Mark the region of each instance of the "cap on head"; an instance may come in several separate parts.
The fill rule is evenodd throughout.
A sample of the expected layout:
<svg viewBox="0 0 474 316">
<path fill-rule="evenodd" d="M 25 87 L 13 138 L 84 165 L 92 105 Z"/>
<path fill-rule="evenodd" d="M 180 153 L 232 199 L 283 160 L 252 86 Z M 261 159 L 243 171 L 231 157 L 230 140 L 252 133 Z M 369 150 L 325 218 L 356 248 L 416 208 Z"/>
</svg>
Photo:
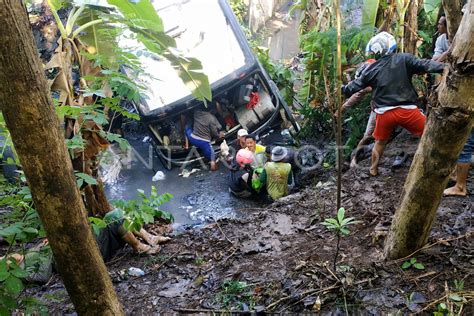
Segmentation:
<svg viewBox="0 0 474 316">
<path fill-rule="evenodd" d="M 390 34 L 386 32 L 381 32 L 370 39 L 366 47 L 366 54 L 374 54 L 378 58 L 384 56 L 389 55 L 395 52 L 397 48 L 397 44 L 395 38 Z"/>
<path fill-rule="evenodd" d="M 275 162 L 278 162 L 282 160 L 286 157 L 287 153 L 287 149 L 283 147 L 279 146 L 277 146 L 272 149 L 271 160 Z"/>
<path fill-rule="evenodd" d="M 240 137 L 247 136 L 248 134 L 247 130 L 243 129 L 239 129 L 237 133 L 238 136 Z"/>
<path fill-rule="evenodd" d="M 250 150 L 245 149 L 241 149 L 237 152 L 236 156 L 236 160 L 239 165 L 242 166 L 252 163 L 254 159 L 254 155 L 253 154 Z"/>
</svg>

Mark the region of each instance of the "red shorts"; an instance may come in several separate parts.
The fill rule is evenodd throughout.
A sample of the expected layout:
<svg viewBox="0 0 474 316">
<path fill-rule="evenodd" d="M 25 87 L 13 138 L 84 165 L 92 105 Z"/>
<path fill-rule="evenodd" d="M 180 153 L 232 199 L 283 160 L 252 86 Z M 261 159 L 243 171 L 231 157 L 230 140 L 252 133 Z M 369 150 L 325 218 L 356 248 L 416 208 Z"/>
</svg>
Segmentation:
<svg viewBox="0 0 474 316">
<path fill-rule="evenodd" d="M 401 126 L 408 130 L 412 134 L 416 136 L 421 136 L 423 132 L 424 127 L 426 120 L 426 116 L 418 109 L 411 109 L 395 108 L 384 113 L 376 115 L 376 124 L 375 129 L 373 135 L 374 139 L 378 141 L 385 141 L 389 139 L 393 131 L 397 126 Z"/>
</svg>

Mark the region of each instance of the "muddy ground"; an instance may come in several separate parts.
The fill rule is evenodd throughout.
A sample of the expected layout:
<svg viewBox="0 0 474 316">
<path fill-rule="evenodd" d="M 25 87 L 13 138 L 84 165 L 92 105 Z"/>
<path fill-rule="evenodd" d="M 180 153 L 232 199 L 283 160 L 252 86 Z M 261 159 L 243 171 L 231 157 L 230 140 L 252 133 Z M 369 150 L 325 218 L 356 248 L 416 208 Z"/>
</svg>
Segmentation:
<svg viewBox="0 0 474 316">
<path fill-rule="evenodd" d="M 359 168 L 348 170 L 343 177 L 343 203 L 348 215 L 362 221 L 352 227 L 350 236 L 343 238 L 338 263 L 338 271 L 334 271 L 332 263 L 335 250 L 335 236 L 319 223 L 325 218 L 333 217 L 335 212 L 335 185 L 332 176 L 313 179 L 314 184 L 267 207 L 242 209 L 243 218 L 214 222 L 202 229 L 185 231 L 163 247 L 159 255 L 152 257 L 139 257 L 126 248 L 108 266 L 118 294 L 128 314 L 149 314 L 163 312 L 202 313 L 227 310 L 278 312 L 321 312 L 325 314 L 345 314 L 346 307 L 351 314 L 421 313 L 431 313 L 455 289 L 454 280 L 464 280 L 464 290 L 449 300 L 448 309 L 458 298 L 467 300 L 463 308 L 464 316 L 473 314 L 473 220 L 472 207 L 474 198 L 443 198 L 426 249 L 415 254 L 416 260 L 424 265 L 424 269 L 401 269 L 404 260 L 386 262 L 382 260 L 383 242 L 398 200 L 417 142 L 402 132 L 387 148 L 378 177 L 368 177 L 368 161 L 362 162 Z M 73 313 L 74 309 L 58 276 L 54 276 L 47 286 L 32 287 L 28 292 L 47 301 L 51 313 Z M 391 170 L 389 166 L 400 147 L 411 155 L 405 167 L 398 170 Z M 143 269 L 146 273 L 143 277 L 128 277 L 125 270 L 132 266 Z M 471 173 L 469 191 L 474 192 Z"/>
</svg>

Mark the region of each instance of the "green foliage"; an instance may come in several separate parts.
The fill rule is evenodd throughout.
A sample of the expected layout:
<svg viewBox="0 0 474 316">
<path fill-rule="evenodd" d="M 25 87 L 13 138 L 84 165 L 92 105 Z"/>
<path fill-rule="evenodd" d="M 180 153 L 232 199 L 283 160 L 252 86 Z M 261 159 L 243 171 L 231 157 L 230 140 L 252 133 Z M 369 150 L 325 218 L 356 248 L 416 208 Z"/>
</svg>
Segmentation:
<svg viewBox="0 0 474 316">
<path fill-rule="evenodd" d="M 154 32 L 160 33 L 164 32 L 163 24 L 161 19 L 156 12 L 151 2 L 149 1 L 134 1 L 112 0 L 108 0 L 108 3 L 117 7 L 117 9 L 121 12 L 123 16 L 130 25 L 136 28 L 147 29 Z"/>
<path fill-rule="evenodd" d="M 341 207 L 338 211 L 337 213 L 337 217 L 335 218 L 331 218 L 325 219 L 322 225 L 326 226 L 328 230 L 334 230 L 338 234 L 345 236 L 349 235 L 350 231 L 349 232 L 348 226 L 351 225 L 358 223 L 360 221 L 356 221 L 353 217 L 349 217 L 345 218 L 345 209 Z"/>
<path fill-rule="evenodd" d="M 455 278 L 454 283 L 455 289 L 456 291 L 460 291 L 464 290 L 464 281 L 462 280 L 456 280 Z"/>
<path fill-rule="evenodd" d="M 364 2 L 362 14 L 362 25 L 364 26 L 371 27 L 375 27 L 376 19 L 379 6 L 379 1 L 381 0 L 364 0 Z"/>
<path fill-rule="evenodd" d="M 75 172 L 76 177 L 76 181 L 78 188 L 81 188 L 84 183 L 84 182 L 90 185 L 95 185 L 97 184 L 97 180 L 93 177 L 87 174 L 78 172 Z"/>
<path fill-rule="evenodd" d="M 425 13 L 426 11 L 427 16 L 431 23 L 435 23 L 438 21 L 436 21 L 438 14 L 439 9 L 441 4 L 441 0 L 426 0 L 423 2 L 424 8 Z"/>
<path fill-rule="evenodd" d="M 20 308 L 30 312 L 34 311 L 45 312 L 45 307 L 38 301 L 32 298 L 19 298 L 24 288 L 23 280 L 33 271 L 34 267 L 47 257 L 50 253 L 48 248 L 34 256 L 29 256 L 28 262 L 28 266 L 19 266 L 13 258 L 9 258 L 11 249 L 20 249 L 21 254 L 25 255 L 25 245 L 39 238 L 45 237 L 45 233 L 40 220 L 38 214 L 34 208 L 31 195 L 29 188 L 20 183 L 14 184 L 10 184 L 0 177 L 0 208 L 8 208 L 8 212 L 4 213 L 0 216 L 0 236 L 10 245 L 4 258 L 0 260 L 0 315 L 10 315 L 11 311 Z"/>
<path fill-rule="evenodd" d="M 433 54 L 433 46 L 432 48 L 433 40 L 433 36 L 437 29 L 436 24 L 436 18 L 432 21 L 428 14 L 425 10 L 421 10 L 418 16 L 418 29 L 417 33 L 422 39 L 422 43 L 417 49 L 419 56 L 423 58 L 431 58 Z"/>
<path fill-rule="evenodd" d="M 464 305 L 469 302 L 466 294 L 464 293 L 469 293 L 469 291 L 464 291 L 464 280 L 454 280 L 454 287 L 447 295 L 444 301 L 438 304 L 436 309 L 433 313 L 434 316 L 457 315 L 461 315 L 464 309 Z"/>
<path fill-rule="evenodd" d="M 138 190 L 138 200 L 116 200 L 111 202 L 116 208 L 121 209 L 124 213 L 124 226 L 127 230 L 138 231 L 141 229 L 144 224 L 153 223 L 157 217 L 167 222 L 171 222 L 174 221 L 173 215 L 160 209 L 161 205 L 167 202 L 173 198 L 173 195 L 169 193 L 158 194 L 156 187 L 152 186 L 150 196 L 146 195 L 143 190 Z"/>
<path fill-rule="evenodd" d="M 437 310 L 433 312 L 433 316 L 444 316 L 447 312 L 447 305 L 445 303 L 441 303 L 437 305 Z"/>
<path fill-rule="evenodd" d="M 87 120 L 95 122 L 98 126 L 102 126 L 108 124 L 109 120 L 104 111 L 105 106 L 116 110 L 123 115 L 132 119 L 139 118 L 134 114 L 130 113 L 119 105 L 120 99 L 118 98 L 109 98 L 105 97 L 97 100 L 97 102 L 91 105 L 77 106 L 67 106 L 69 105 L 56 106 L 56 111 L 59 117 L 62 118 L 66 117 L 77 120 L 82 118 L 79 130 L 72 138 L 65 140 L 67 148 L 70 152 L 71 157 L 75 157 L 75 151 L 78 150 L 82 151 L 85 147 L 85 141 L 82 136 L 82 128 Z M 122 150 L 125 150 L 130 147 L 128 141 L 117 134 L 103 130 L 99 130 L 98 133 L 102 137 L 110 142 L 117 142 Z M 78 179 L 78 186 L 81 187 L 83 183 L 83 180 L 90 180 L 85 182 L 89 184 L 96 184 L 90 179 L 79 176 Z M 98 95 L 101 91 L 95 90 L 90 95 L 94 94 Z M 85 94 L 86 97 L 89 94 Z"/>
<path fill-rule="evenodd" d="M 89 217 L 89 222 L 90 222 L 95 235 L 97 236 L 99 235 L 101 230 L 107 227 L 107 224 L 103 219 L 95 217 Z"/>
<path fill-rule="evenodd" d="M 244 1 L 242 0 L 230 0 L 230 5 L 239 23 L 239 24 L 243 25 L 245 24 L 245 20 L 247 16 L 247 7 Z"/>
<path fill-rule="evenodd" d="M 326 31 L 322 31 L 315 29 L 301 37 L 300 45 L 304 54 L 303 62 L 305 70 L 302 78 L 303 84 L 297 95 L 302 105 L 301 113 L 305 118 L 305 122 L 302 128 L 302 136 L 307 137 L 317 134 L 329 135 L 332 130 L 331 126 L 336 107 L 335 107 L 336 69 L 336 57 L 334 53 L 336 50 L 337 36 L 335 28 L 331 28 Z M 364 54 L 365 46 L 367 42 L 373 34 L 373 28 L 353 28 L 343 31 L 341 40 L 342 60 L 342 64 L 346 66 L 358 64 L 364 60 Z"/>
<path fill-rule="evenodd" d="M 225 280 L 221 286 L 221 291 L 217 294 L 216 298 L 217 302 L 223 306 L 223 308 L 230 310 L 241 309 L 241 304 L 246 304 L 252 310 L 255 305 L 255 302 L 252 287 L 245 282 L 234 280 Z"/>
<path fill-rule="evenodd" d="M 195 261 L 195 265 L 199 267 L 203 265 L 205 263 L 205 259 L 203 257 L 197 256 L 196 255 Z"/>
<path fill-rule="evenodd" d="M 0 226 L 0 235 L 11 245 L 21 244 L 30 242 L 39 237 L 44 237 L 45 233 L 42 227 L 38 214 L 34 208 L 30 191 L 28 187 L 21 184 L 10 185 L 2 178 L 0 178 L 0 187 L 4 193 L 0 197 L 0 207 L 8 207 L 11 211 L 1 216 L 0 217 L 1 221 Z"/>
<path fill-rule="evenodd" d="M 344 157 L 350 157 L 352 151 L 357 145 L 359 141 L 364 135 L 367 122 L 368 118 L 370 114 L 370 103 L 371 97 L 372 96 L 368 95 L 358 104 L 348 109 L 345 113 L 344 118 L 343 125 L 345 132 L 344 134 L 348 136 L 344 147 Z"/>
<path fill-rule="evenodd" d="M 14 149 L 12 141 L 11 136 L 8 129 L 6 128 L 6 124 L 2 113 L 0 111 L 0 164 L 8 147 L 9 148 Z M 18 160 L 17 155 L 14 155 L 14 158 L 8 157 L 6 163 L 9 164 L 15 164 L 19 165 L 20 164 Z"/>
<path fill-rule="evenodd" d="M 334 257 L 333 266 L 334 270 L 337 270 L 336 267 L 337 260 L 340 248 L 340 240 L 341 236 L 346 236 L 350 234 L 348 227 L 353 224 L 360 223 L 352 217 L 345 217 L 345 209 L 342 207 L 338 210 L 336 218 L 331 218 L 325 219 L 322 225 L 326 226 L 327 230 L 334 230 L 337 236 L 336 249 Z"/>
<path fill-rule="evenodd" d="M 296 73 L 287 66 L 281 63 L 274 62 L 270 59 L 269 52 L 269 48 L 260 47 L 256 47 L 255 50 L 259 61 L 272 79 L 275 83 L 279 89 L 286 103 L 290 105 L 293 104 L 293 98 L 295 94 L 294 89 L 294 83 L 296 79 Z"/>
<path fill-rule="evenodd" d="M 401 268 L 405 270 L 411 267 L 412 267 L 419 270 L 424 270 L 425 268 L 423 264 L 418 262 L 416 258 L 411 258 L 410 260 L 403 262 Z"/>
</svg>

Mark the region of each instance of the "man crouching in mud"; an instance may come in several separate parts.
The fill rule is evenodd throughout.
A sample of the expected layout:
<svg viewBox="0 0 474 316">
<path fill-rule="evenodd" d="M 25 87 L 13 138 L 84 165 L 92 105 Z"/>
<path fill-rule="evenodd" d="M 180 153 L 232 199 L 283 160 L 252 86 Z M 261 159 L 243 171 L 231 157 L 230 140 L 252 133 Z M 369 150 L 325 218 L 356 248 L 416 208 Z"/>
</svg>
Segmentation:
<svg viewBox="0 0 474 316">
<path fill-rule="evenodd" d="M 444 67 L 443 63 L 425 59 L 419 59 L 410 54 L 404 53 L 396 53 L 397 46 L 395 38 L 387 32 L 382 32 L 371 38 L 366 49 L 366 53 L 375 57 L 376 61 L 356 79 L 341 88 L 345 95 L 349 96 L 369 86 L 373 89 L 372 96 L 375 106 L 376 124 L 373 136 L 376 142 L 372 152 L 372 160 L 369 175 L 378 176 L 378 164 L 387 142 L 396 126 L 402 126 L 415 136 L 421 136 L 426 122 L 426 117 L 417 106 L 418 95 L 412 84 L 412 78 L 413 74 L 434 73 L 441 73 Z"/>
</svg>

